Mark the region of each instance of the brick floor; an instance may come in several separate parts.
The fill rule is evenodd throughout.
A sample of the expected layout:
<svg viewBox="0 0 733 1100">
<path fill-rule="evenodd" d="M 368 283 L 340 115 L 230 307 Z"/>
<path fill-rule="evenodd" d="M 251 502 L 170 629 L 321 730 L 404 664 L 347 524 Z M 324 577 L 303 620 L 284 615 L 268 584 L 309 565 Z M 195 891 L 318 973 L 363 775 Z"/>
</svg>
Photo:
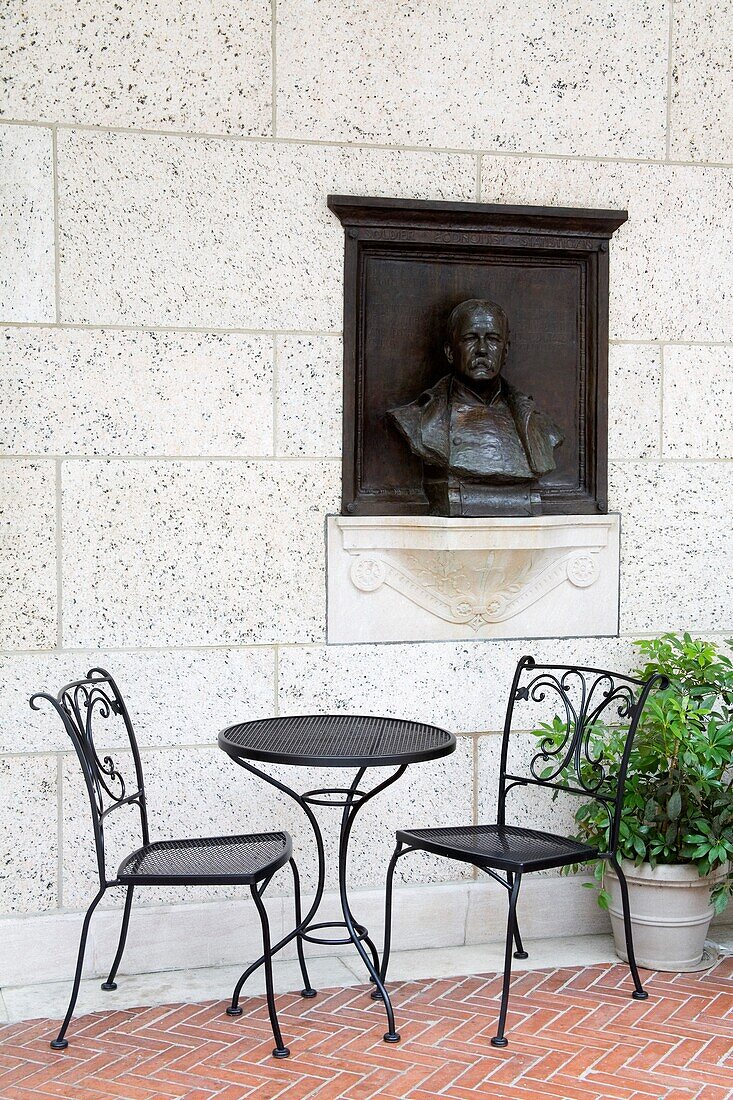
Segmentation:
<svg viewBox="0 0 733 1100">
<path fill-rule="evenodd" d="M 263 998 L 243 999 L 244 1016 L 228 1019 L 222 1002 L 156 1007 L 87 1015 L 73 1022 L 67 1051 L 51 1052 L 47 1041 L 55 1034 L 53 1022 L 45 1020 L 0 1027 L 0 1100 L 242 1100 L 247 1096 L 262 1100 L 370 1100 L 379 1096 L 391 1100 L 538 1100 L 730 1100 L 733 1095 L 733 959 L 725 959 L 710 971 L 695 975 L 643 974 L 651 998 L 644 1003 L 631 1000 L 628 970 L 621 964 L 529 972 L 516 975 L 508 1020 L 509 1049 L 491 1048 L 501 980 L 497 975 L 398 983 L 392 986 L 402 1043 L 391 1046 L 381 1042 L 385 1017 L 365 987 L 323 990 L 315 1001 L 288 994 L 278 996 L 279 1016 L 292 1058 L 277 1062 L 270 1058 L 272 1039 Z"/>
</svg>

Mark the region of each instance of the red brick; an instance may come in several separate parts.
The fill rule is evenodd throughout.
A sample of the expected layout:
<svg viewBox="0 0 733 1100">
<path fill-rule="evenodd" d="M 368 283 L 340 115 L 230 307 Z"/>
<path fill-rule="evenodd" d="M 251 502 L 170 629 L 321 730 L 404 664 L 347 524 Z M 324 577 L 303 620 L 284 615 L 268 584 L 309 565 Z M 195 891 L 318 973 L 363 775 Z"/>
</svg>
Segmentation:
<svg viewBox="0 0 733 1100">
<path fill-rule="evenodd" d="M 725 959 L 709 973 L 697 975 L 644 974 L 651 1000 L 641 1003 L 631 1001 L 628 969 L 619 965 L 523 972 L 515 977 L 507 1030 L 511 1046 L 501 1051 L 492 1047 L 502 981 L 495 975 L 393 984 L 401 1043 L 392 1047 L 381 1042 L 385 1024 L 382 1008 L 368 998 L 369 987 L 321 991 L 313 1003 L 291 993 L 278 998 L 281 1027 L 292 1052 L 290 1060 L 275 1063 L 270 1056 L 273 1043 L 263 998 L 243 999 L 244 1016 L 232 1021 L 224 1015 L 225 1001 L 91 1014 L 72 1022 L 69 1050 L 53 1054 L 46 1045 L 59 1023 L 41 1020 L 0 1027 L 0 1100 L 255 1100 L 453 1100 L 713 1100 L 729 1100 L 733 1095 L 733 1067 L 728 1062 L 733 1034 L 732 959 Z"/>
</svg>

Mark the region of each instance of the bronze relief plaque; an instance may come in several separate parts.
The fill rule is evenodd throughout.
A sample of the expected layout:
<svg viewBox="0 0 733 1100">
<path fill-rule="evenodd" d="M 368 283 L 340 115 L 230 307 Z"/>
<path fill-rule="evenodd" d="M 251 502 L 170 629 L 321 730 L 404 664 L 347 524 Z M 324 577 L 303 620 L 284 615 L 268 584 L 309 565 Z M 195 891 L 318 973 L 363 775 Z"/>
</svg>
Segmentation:
<svg viewBox="0 0 733 1100">
<path fill-rule="evenodd" d="M 328 204 L 345 228 L 343 513 L 355 515 L 517 515 L 606 512 L 608 239 L 627 216 L 625 212 L 329 196 Z"/>
</svg>

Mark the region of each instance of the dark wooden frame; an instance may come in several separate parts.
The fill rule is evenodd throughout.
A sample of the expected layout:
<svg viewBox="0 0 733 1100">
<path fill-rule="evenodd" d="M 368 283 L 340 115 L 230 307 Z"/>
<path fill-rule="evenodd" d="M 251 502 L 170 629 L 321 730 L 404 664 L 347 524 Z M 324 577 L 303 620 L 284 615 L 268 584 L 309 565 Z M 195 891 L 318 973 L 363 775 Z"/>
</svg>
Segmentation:
<svg viewBox="0 0 733 1100">
<path fill-rule="evenodd" d="M 554 514 L 607 512 L 608 240 L 628 216 L 626 211 L 519 206 L 340 196 L 328 196 L 328 206 L 340 220 L 345 230 L 344 284 L 344 384 L 342 512 L 357 515 L 426 514 L 429 508 L 423 492 L 374 489 L 366 491 L 362 482 L 364 435 L 365 322 L 370 306 L 365 274 L 370 257 L 387 257 L 451 263 L 492 261 L 530 266 L 579 265 L 582 290 L 578 319 L 577 399 L 579 412 L 577 450 L 577 485 L 541 489 L 543 512 Z"/>
</svg>

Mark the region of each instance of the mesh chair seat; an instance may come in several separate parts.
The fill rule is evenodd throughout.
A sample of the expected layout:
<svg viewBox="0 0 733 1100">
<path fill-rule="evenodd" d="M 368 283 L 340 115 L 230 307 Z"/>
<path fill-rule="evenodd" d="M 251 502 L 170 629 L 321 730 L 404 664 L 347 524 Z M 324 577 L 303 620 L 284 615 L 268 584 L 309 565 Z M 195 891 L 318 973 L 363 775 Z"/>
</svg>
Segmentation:
<svg viewBox="0 0 733 1100">
<path fill-rule="evenodd" d="M 398 842 L 458 860 L 477 863 L 504 870 L 519 872 L 551 868 L 596 859 L 597 849 L 566 837 L 527 828 L 495 825 L 400 830 L 396 833 Z"/>
<path fill-rule="evenodd" d="M 167 840 L 147 844 L 127 856 L 118 869 L 118 879 L 127 884 L 152 884 L 156 885 L 198 883 L 211 885 L 238 884 L 249 885 L 268 877 L 288 861 L 292 853 L 292 843 L 289 833 L 279 832 L 221 837 Z"/>
</svg>

